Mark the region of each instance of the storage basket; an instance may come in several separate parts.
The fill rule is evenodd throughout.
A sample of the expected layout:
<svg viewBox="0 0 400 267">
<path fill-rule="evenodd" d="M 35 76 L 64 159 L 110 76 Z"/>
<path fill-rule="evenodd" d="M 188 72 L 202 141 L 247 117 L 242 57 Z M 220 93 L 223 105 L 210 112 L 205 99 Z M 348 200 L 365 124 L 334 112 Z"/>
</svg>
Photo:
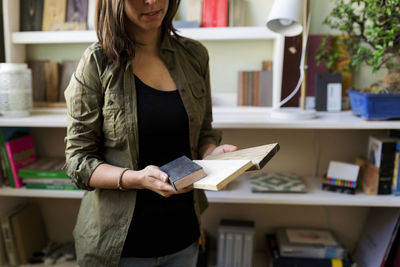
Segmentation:
<svg viewBox="0 0 400 267">
<path fill-rule="evenodd" d="M 358 115 L 367 120 L 383 120 L 387 119 L 400 118 L 400 94 L 370 94 L 362 93 L 351 90 L 347 90 L 350 97 L 350 102 L 353 114 Z"/>
</svg>

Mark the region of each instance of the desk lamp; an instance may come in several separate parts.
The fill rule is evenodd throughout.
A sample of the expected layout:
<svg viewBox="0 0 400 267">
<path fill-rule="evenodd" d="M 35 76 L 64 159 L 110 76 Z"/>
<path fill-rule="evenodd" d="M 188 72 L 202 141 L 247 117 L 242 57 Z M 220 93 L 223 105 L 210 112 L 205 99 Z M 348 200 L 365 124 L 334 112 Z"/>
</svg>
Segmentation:
<svg viewBox="0 0 400 267">
<path fill-rule="evenodd" d="M 316 117 L 316 113 L 315 110 L 305 110 L 305 63 L 305 54 L 308 36 L 309 25 L 310 21 L 310 16 L 307 16 L 308 10 L 308 0 L 275 0 L 266 24 L 267 28 L 279 34 L 275 40 L 274 57 L 274 68 L 276 68 L 273 73 L 273 109 L 271 115 L 272 118 L 287 119 L 311 119 Z M 303 40 L 300 67 L 300 77 L 296 87 L 285 99 L 281 101 L 281 92 L 283 64 L 284 48 L 284 36 L 295 36 L 301 34 L 303 31 Z M 291 99 L 298 91 L 300 89 L 300 85 L 302 85 L 301 96 L 301 107 L 289 107 L 281 108 L 281 106 Z M 306 29 L 302 26 L 306 26 Z"/>
</svg>

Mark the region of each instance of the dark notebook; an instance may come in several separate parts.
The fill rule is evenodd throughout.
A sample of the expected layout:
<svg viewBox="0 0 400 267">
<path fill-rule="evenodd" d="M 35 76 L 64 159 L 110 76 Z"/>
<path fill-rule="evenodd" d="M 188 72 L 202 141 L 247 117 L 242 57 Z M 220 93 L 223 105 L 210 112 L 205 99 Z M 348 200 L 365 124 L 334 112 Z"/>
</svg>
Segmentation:
<svg viewBox="0 0 400 267">
<path fill-rule="evenodd" d="M 206 174 L 201 166 L 197 164 L 185 156 L 182 156 L 160 167 L 163 172 L 167 173 L 169 177 L 169 181 L 176 191 L 186 187 L 206 176 Z"/>
</svg>

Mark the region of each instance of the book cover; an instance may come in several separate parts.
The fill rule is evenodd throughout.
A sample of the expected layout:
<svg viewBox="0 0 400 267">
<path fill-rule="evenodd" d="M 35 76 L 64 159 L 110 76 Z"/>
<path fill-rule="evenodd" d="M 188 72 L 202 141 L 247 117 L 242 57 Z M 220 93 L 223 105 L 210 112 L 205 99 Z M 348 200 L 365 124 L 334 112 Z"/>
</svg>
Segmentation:
<svg viewBox="0 0 400 267">
<path fill-rule="evenodd" d="M 66 20 L 66 10 L 67 0 L 44 0 L 44 6 L 42 24 L 42 30 L 45 31 L 51 31 L 53 27 L 62 24 L 64 24 Z"/>
<path fill-rule="evenodd" d="M 88 30 L 93 30 L 96 28 L 94 27 L 95 21 L 95 16 L 96 0 L 89 0 L 88 3 L 88 17 L 87 24 Z"/>
<path fill-rule="evenodd" d="M 398 196 L 400 195 L 400 143 L 397 143 L 396 148 L 396 150 L 394 162 L 393 176 L 392 185 L 392 194 Z"/>
<path fill-rule="evenodd" d="M 202 10 L 202 0 L 188 0 L 187 8 L 186 13 L 186 21 L 191 22 L 196 22 L 197 27 L 201 24 Z"/>
<path fill-rule="evenodd" d="M 78 65 L 79 61 L 73 60 L 66 60 L 61 62 L 61 74 L 59 90 L 59 99 L 57 99 L 61 102 L 65 102 L 64 92 L 68 85 L 70 81 L 72 76 L 76 69 Z"/>
<path fill-rule="evenodd" d="M 270 266 L 275 267 L 334 267 L 338 266 L 347 267 L 354 267 L 354 261 L 348 256 L 343 259 L 321 259 L 307 258 L 285 257 L 281 256 L 279 252 L 279 247 L 276 238 L 275 234 L 266 234 L 267 252 L 269 256 L 270 262 Z"/>
<path fill-rule="evenodd" d="M 263 168 L 275 154 L 279 151 L 280 147 L 278 143 L 273 143 L 264 145 L 237 150 L 232 152 L 229 152 L 218 155 L 210 155 L 205 158 L 205 160 L 251 160 L 253 165 L 250 170 L 259 170 Z"/>
<path fill-rule="evenodd" d="M 69 22 L 75 22 L 85 24 L 85 28 L 87 28 L 88 7 L 88 0 L 79 0 L 81 1 L 73 0 L 67 0 L 67 8 L 66 21 Z"/>
<path fill-rule="evenodd" d="M 11 187 L 15 188 L 15 185 L 13 175 L 11 169 L 10 163 L 6 149 L 5 144 L 7 142 L 29 135 L 29 129 L 25 127 L 0 127 L 0 153 L 2 153 L 2 158 L 5 166 L 5 170 L 7 174 L 8 180 Z"/>
<path fill-rule="evenodd" d="M 42 29 L 43 4 L 43 0 L 20 0 L 20 31 L 41 31 Z"/>
<path fill-rule="evenodd" d="M 60 86 L 59 77 L 60 79 L 59 63 L 57 62 L 53 62 L 47 61 L 49 62 L 45 62 L 44 66 L 45 74 L 45 83 L 46 101 L 49 102 L 57 102 L 59 99 L 59 84 Z"/>
<path fill-rule="evenodd" d="M 302 180 L 296 174 L 282 173 L 273 173 L 259 172 L 248 172 L 241 175 L 245 177 L 249 180 L 251 191 L 254 193 L 306 193 L 307 191 L 306 187 Z"/>
<path fill-rule="evenodd" d="M 357 262 L 360 266 L 367 267 L 372 267 L 381 266 L 384 259 L 384 257 L 389 245 L 400 216 L 400 210 L 396 208 L 386 208 L 381 207 L 377 208 L 371 208 L 367 217 L 366 222 L 361 232 L 359 240 L 358 240 L 354 255 Z"/>
<path fill-rule="evenodd" d="M 330 259 L 338 258 L 343 259 L 346 254 L 345 249 L 340 244 L 330 231 L 313 229 L 300 229 L 288 228 L 286 229 L 277 229 L 276 235 L 279 247 L 279 252 L 281 256 L 290 257 L 307 258 Z"/>
<path fill-rule="evenodd" d="M 217 191 L 222 189 L 228 184 L 251 167 L 253 163 L 249 160 L 194 160 L 194 162 L 201 166 L 204 170 L 204 172 L 208 175 L 193 184 L 193 187 L 197 189 L 203 189 L 208 190 Z"/>
<path fill-rule="evenodd" d="M 260 106 L 272 106 L 272 82 L 273 72 L 268 70 L 264 70 L 260 72 L 260 89 L 259 98 Z"/>
<path fill-rule="evenodd" d="M 15 188 L 19 188 L 23 186 L 22 181 L 18 176 L 18 170 L 23 167 L 35 161 L 36 159 L 36 154 L 34 149 L 34 145 L 32 136 L 28 135 L 5 143 L 5 146 L 10 165 L 11 170 L 14 181 Z"/>
<path fill-rule="evenodd" d="M 36 179 L 38 178 L 51 179 L 49 178 L 56 179 L 66 179 L 68 178 L 66 174 L 62 169 L 65 163 L 65 158 L 55 158 L 43 157 L 38 159 L 32 163 L 25 166 L 18 170 L 18 176 L 21 178 L 32 178 Z"/>
<path fill-rule="evenodd" d="M 202 178 L 206 176 L 206 174 L 201 166 L 197 164 L 185 156 L 182 156 L 160 167 L 162 171 L 168 174 L 169 181 L 175 190 L 178 190 L 186 187 L 192 184 Z"/>
<path fill-rule="evenodd" d="M 229 18 L 228 19 L 228 23 L 230 27 L 236 27 L 245 26 L 245 22 L 246 4 L 248 2 L 241 0 L 229 0 L 228 7 Z"/>
<path fill-rule="evenodd" d="M 228 0 L 203 0 L 202 17 L 202 27 L 227 27 Z"/>
<path fill-rule="evenodd" d="M 27 264 L 29 260 L 33 255 L 34 252 L 38 252 L 42 250 L 47 244 L 47 238 L 45 228 L 39 207 L 33 204 L 27 204 L 21 209 L 10 217 L 10 221 L 15 240 L 16 247 L 18 252 L 19 260 L 19 264 Z"/>
<path fill-rule="evenodd" d="M 36 60 L 32 61 L 29 61 L 27 66 L 31 69 L 32 73 L 32 81 L 33 101 L 36 102 L 42 102 L 46 101 L 46 87 L 45 66 L 45 62 L 47 61 L 41 60 Z"/>
<path fill-rule="evenodd" d="M 4 239 L 3 237 L 1 225 L 0 226 L 0 266 L 6 266 L 7 262 L 7 257 L 5 249 Z"/>
</svg>

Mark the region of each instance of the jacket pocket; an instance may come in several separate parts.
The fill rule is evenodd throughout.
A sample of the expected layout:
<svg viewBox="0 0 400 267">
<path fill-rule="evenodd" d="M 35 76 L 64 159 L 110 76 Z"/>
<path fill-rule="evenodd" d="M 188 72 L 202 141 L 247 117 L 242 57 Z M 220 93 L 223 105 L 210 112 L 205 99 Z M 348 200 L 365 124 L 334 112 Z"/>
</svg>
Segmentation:
<svg viewBox="0 0 400 267">
<path fill-rule="evenodd" d="M 195 81 L 193 81 L 189 83 L 189 86 L 193 96 L 197 99 L 201 99 L 205 96 L 206 92 L 206 89 L 205 84 L 203 81 L 199 80 Z"/>
<path fill-rule="evenodd" d="M 104 97 L 103 116 L 103 133 L 105 141 L 104 144 L 107 147 L 115 147 L 120 144 L 123 137 L 123 111 L 124 107 L 122 95 L 114 93 L 110 93 L 106 92 Z"/>
</svg>

